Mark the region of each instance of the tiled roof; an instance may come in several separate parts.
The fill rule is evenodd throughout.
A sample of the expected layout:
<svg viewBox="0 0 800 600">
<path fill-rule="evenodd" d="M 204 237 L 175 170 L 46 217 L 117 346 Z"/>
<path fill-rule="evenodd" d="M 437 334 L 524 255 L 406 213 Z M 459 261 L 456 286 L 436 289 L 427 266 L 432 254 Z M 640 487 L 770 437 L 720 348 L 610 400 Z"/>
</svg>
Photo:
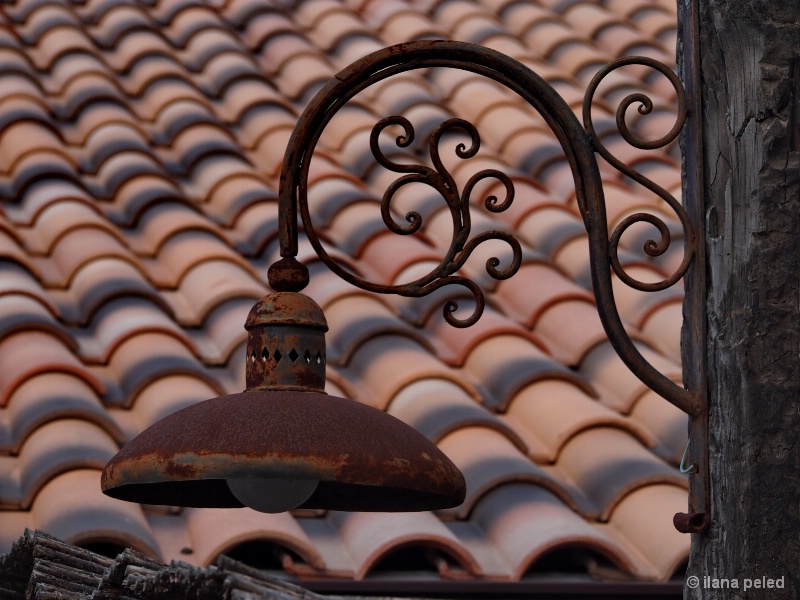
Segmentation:
<svg viewBox="0 0 800 600">
<path fill-rule="evenodd" d="M 487 311 L 475 327 L 458 331 L 443 322 L 443 294 L 420 299 L 370 295 L 349 285 L 321 265 L 306 241 L 299 252 L 313 274 L 307 292 L 322 305 L 330 322 L 328 390 L 380 408 L 413 425 L 440 446 L 465 474 L 469 491 L 463 506 L 435 513 L 382 514 L 302 512 L 267 515 L 254 512 L 143 507 L 110 499 L 100 493 L 99 471 L 125 442 L 158 419 L 189 404 L 244 388 L 244 320 L 252 303 L 267 292 L 266 267 L 277 258 L 277 187 L 282 154 L 299 114 L 321 84 L 353 60 L 387 45 L 422 38 L 447 38 L 476 43 L 507 53 L 546 78 L 579 114 L 584 90 L 597 69 L 616 56 L 635 53 L 673 62 L 676 30 L 674 0 L 297 0 L 14 0 L 0 6 L 0 372 L 0 548 L 5 553 L 27 526 L 87 547 L 130 546 L 162 562 L 178 559 L 204 566 L 257 540 L 268 541 L 283 557 L 274 567 L 296 577 L 373 577 L 404 547 L 428 547 L 430 577 L 515 581 L 532 576 L 555 555 L 562 567 L 652 581 L 668 580 L 688 558 L 689 538 L 674 531 L 671 514 L 686 507 L 686 480 L 677 469 L 686 439 L 686 417 L 628 373 L 604 336 L 590 290 L 587 242 L 568 163 L 542 118 L 512 93 L 471 73 L 441 69 L 403 74 L 368 88 L 335 117 L 317 147 L 309 178 L 311 214 L 333 256 L 375 283 L 407 282 L 439 262 L 452 236 L 449 210 L 430 188 L 406 189 L 395 199 L 398 223 L 410 209 L 423 216 L 423 230 L 411 237 L 393 235 L 381 220 L 379 201 L 395 175 L 377 166 L 369 150 L 369 131 L 380 118 L 401 112 L 414 123 L 419 142 L 408 149 L 388 148 L 396 160 L 424 161 L 427 133 L 454 115 L 474 122 L 483 137 L 480 153 L 472 160 L 444 159 L 459 186 L 480 169 L 497 168 L 512 177 L 517 195 L 511 210 L 495 214 L 473 207 L 473 231 L 496 229 L 514 233 L 523 246 L 523 264 L 517 276 L 499 283 L 485 275 L 484 259 L 508 253 L 503 245 L 479 248 L 464 270 L 487 290 Z M 598 95 L 593 118 L 608 149 L 677 196 L 680 190 L 678 149 L 642 151 L 625 144 L 614 125 L 614 111 L 625 94 L 645 90 L 654 99 L 654 110 L 640 125 L 642 133 L 657 137 L 671 128 L 675 96 L 668 83 L 644 68 L 616 72 Z M 628 331 L 658 370 L 680 381 L 681 289 L 644 295 L 615 280 L 615 291 Z M 652 260 L 642 249 L 652 229 L 633 226 L 622 240 L 619 259 L 632 275 L 660 280 L 681 262 L 680 225 L 665 204 L 607 165 L 601 165 L 611 224 L 640 209 L 662 214 L 676 239 L 666 256 Z"/>
</svg>

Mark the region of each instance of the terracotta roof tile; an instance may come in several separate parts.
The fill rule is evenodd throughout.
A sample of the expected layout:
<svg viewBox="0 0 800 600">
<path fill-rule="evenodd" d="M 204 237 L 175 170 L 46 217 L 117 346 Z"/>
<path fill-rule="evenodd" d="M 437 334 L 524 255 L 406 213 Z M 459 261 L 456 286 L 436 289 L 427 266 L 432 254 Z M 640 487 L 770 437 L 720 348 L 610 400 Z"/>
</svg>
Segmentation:
<svg viewBox="0 0 800 600">
<path fill-rule="evenodd" d="M 276 237 L 278 228 L 277 221 L 277 200 L 273 191 L 261 181 L 243 177 L 232 177 L 219 184 L 214 192 L 215 196 L 205 208 L 206 214 L 213 215 L 215 221 L 225 223 L 224 218 L 229 218 L 228 214 L 216 215 L 214 213 L 224 208 L 227 213 L 234 213 L 235 220 L 230 224 L 232 228 L 229 233 L 237 248 L 244 254 L 251 256 L 261 255 L 264 250 Z M 212 202 L 219 202 L 227 198 L 228 206 L 213 206 Z"/>
<path fill-rule="evenodd" d="M 616 508 L 609 522 L 624 535 L 627 540 L 641 550 L 646 559 L 652 564 L 653 574 L 657 580 L 664 581 L 675 575 L 688 560 L 688 551 L 685 543 L 680 534 L 671 527 L 668 519 L 655 518 L 655 515 L 668 514 L 673 511 L 680 510 L 685 500 L 685 494 L 682 488 L 666 485 L 655 485 L 642 488 L 627 496 Z"/>
<path fill-rule="evenodd" d="M 131 6 L 135 7 L 135 2 L 132 0 L 88 0 L 81 6 L 75 6 L 74 10 L 81 15 L 84 21 L 88 23 L 95 23 L 102 19 L 103 15 L 112 10 L 120 6 Z"/>
<path fill-rule="evenodd" d="M 34 297 L 21 294 L 5 294 L 0 297 L 0 338 L 28 329 L 43 331 L 61 339 L 66 345 L 72 345 L 73 341 L 48 306 L 44 304 Z"/>
<path fill-rule="evenodd" d="M 197 346 L 204 363 L 210 365 L 227 365 L 232 359 L 233 353 L 237 350 L 243 350 L 246 340 L 246 332 L 241 325 L 245 320 L 257 296 L 234 297 L 222 300 L 205 314 L 202 324 L 202 329 L 191 331 L 193 341 Z"/>
<path fill-rule="evenodd" d="M 361 58 L 384 47 L 383 43 L 367 28 L 360 31 L 355 31 L 350 34 L 340 37 L 332 49 L 331 58 L 337 66 L 343 68 Z"/>
<path fill-rule="evenodd" d="M 606 521 L 618 502 L 634 489 L 656 483 L 672 483 L 676 485 L 687 485 L 684 478 L 678 471 L 659 460 L 630 435 L 615 428 L 598 427 L 586 430 L 575 435 L 563 446 L 556 464 L 600 510 L 600 520 Z M 610 457 L 623 457 L 614 461 Z"/>
<path fill-rule="evenodd" d="M 175 47 L 185 47 L 190 39 L 197 33 L 203 30 L 215 28 L 223 29 L 224 25 L 219 18 L 211 8 L 192 3 L 188 3 L 173 12 L 169 18 L 169 24 L 161 30 Z M 166 15 L 161 16 L 163 20 Z"/>
<path fill-rule="evenodd" d="M 113 257 L 99 257 L 85 264 L 76 270 L 66 290 L 50 290 L 50 295 L 57 303 L 67 323 L 85 325 L 91 320 L 96 312 L 109 301 L 121 297 L 142 297 L 159 306 L 166 312 L 170 312 L 170 306 L 166 300 L 160 296 L 154 285 L 147 279 L 146 274 L 140 265 L 123 258 Z"/>
<path fill-rule="evenodd" d="M 126 239 L 131 248 L 138 256 L 147 257 L 157 256 L 162 246 L 175 236 L 185 231 L 193 230 L 207 232 L 215 237 L 221 234 L 215 224 L 196 210 L 184 204 L 165 202 L 149 206 L 138 218 L 136 230 L 126 230 Z"/>
<path fill-rule="evenodd" d="M 113 69 L 106 64 L 102 57 L 92 53 L 80 52 L 59 55 L 49 67 L 45 73 L 39 72 L 38 77 L 50 97 L 46 99 L 50 105 L 57 105 L 70 101 L 77 102 L 79 98 L 71 99 L 68 96 L 81 92 L 85 95 L 89 95 L 94 83 L 94 88 L 102 88 L 105 83 L 111 84 L 111 89 L 125 90 Z M 121 96 L 116 96 L 116 101 L 123 104 L 126 100 Z"/>
<path fill-rule="evenodd" d="M 62 24 L 44 30 L 36 41 L 36 45 L 28 52 L 33 63 L 39 70 L 46 71 L 52 68 L 54 62 L 69 52 L 85 52 L 89 54 L 93 54 L 94 46 L 89 36 L 83 32 L 78 24 Z"/>
<path fill-rule="evenodd" d="M 167 373 L 162 377 L 158 377 L 143 387 L 131 400 L 130 410 L 136 420 L 137 431 L 126 432 L 132 436 L 170 414 L 190 405 L 213 397 L 217 392 L 206 380 L 186 374 L 177 374 Z"/>
<path fill-rule="evenodd" d="M 471 512 L 484 496 L 492 490 L 509 483 L 523 481 L 548 489 L 574 510 L 591 511 L 580 491 L 572 486 L 570 482 L 554 473 L 552 469 L 547 470 L 528 460 L 525 454 L 502 431 L 495 428 L 477 426 L 461 427 L 442 439 L 438 445 L 463 473 L 467 483 L 467 495 L 464 503 L 457 507 L 439 512 L 462 520 L 468 518 Z"/>
<path fill-rule="evenodd" d="M 173 335 L 160 332 L 139 332 L 120 343 L 109 358 L 106 374 L 110 381 L 117 384 L 118 389 L 110 389 L 108 399 L 110 404 L 124 403 L 135 397 L 148 385 L 157 379 L 168 374 L 178 374 L 194 376 L 205 381 L 216 390 L 219 395 L 225 393 L 217 381 L 210 376 L 184 340 L 180 340 Z"/>
<path fill-rule="evenodd" d="M 380 211 L 376 209 L 376 202 L 371 198 L 363 198 L 365 199 L 352 201 L 343 208 L 339 209 L 332 217 L 332 222 L 330 222 L 329 237 L 335 242 L 337 247 L 349 254 L 357 256 L 363 254 L 363 248 L 369 243 L 371 239 L 384 233 L 386 226 L 380 215 Z M 402 222 L 398 217 L 397 221 Z"/>
<path fill-rule="evenodd" d="M 678 303 L 682 300 L 683 294 L 682 286 L 679 282 L 676 286 L 660 292 L 641 292 L 629 287 L 616 276 L 612 281 L 614 293 L 617 305 L 624 319 L 638 328 L 641 328 L 646 320 L 663 306 Z M 654 282 L 663 279 L 664 273 L 658 270 L 652 265 L 630 265 L 625 268 L 626 273 L 633 278 L 645 282 Z M 648 340 L 652 339 L 643 333 Z"/>
<path fill-rule="evenodd" d="M 93 207 L 83 202 L 71 200 L 50 203 L 38 214 L 30 230 L 24 232 L 26 236 L 26 248 L 33 254 L 51 255 L 60 239 L 73 231 L 89 229 L 97 229 L 108 234 L 121 243 L 125 244 L 125 239 L 117 229 L 109 224 L 105 218 Z"/>
<path fill-rule="evenodd" d="M 244 158 L 239 156 L 223 154 L 219 155 L 211 155 L 204 157 L 196 163 L 183 181 L 183 189 L 194 203 L 200 204 L 214 192 L 216 187 L 232 177 L 237 176 L 251 177 L 261 179 L 255 166 Z"/>
<path fill-rule="evenodd" d="M 529 244 L 543 253 L 553 257 L 565 243 L 585 234 L 585 227 L 580 217 L 565 207 L 554 205 L 545 205 L 528 215 L 517 227 L 521 237 Z"/>
<path fill-rule="evenodd" d="M 327 566 L 313 542 L 289 513 L 265 515 L 246 508 L 241 511 L 223 511 L 204 509 L 187 509 L 181 516 L 188 534 L 193 561 L 202 565 L 213 564 L 219 555 L 228 553 L 238 545 L 252 540 L 267 540 L 275 542 L 296 552 L 309 566 L 323 572 Z"/>
<path fill-rule="evenodd" d="M 492 37 L 498 35 L 507 35 L 501 24 L 494 18 L 487 15 L 473 15 L 459 20 L 450 30 L 451 37 L 456 40 L 479 44 Z"/>
<path fill-rule="evenodd" d="M 634 436 L 647 447 L 655 447 L 656 441 L 652 434 L 633 419 L 627 419 L 602 404 L 584 390 L 567 381 L 542 380 L 525 387 L 516 394 L 502 417 L 527 443 L 529 455 L 539 463 L 555 463 L 562 448 L 572 437 L 585 430 L 595 427 L 618 427 Z"/>
<path fill-rule="evenodd" d="M 190 99 L 181 98 L 168 103 L 156 114 L 150 129 L 151 140 L 161 146 L 169 147 L 174 139 L 187 128 L 197 124 L 219 125 L 220 121 L 213 113 L 210 105 Z M 147 83 L 148 88 L 154 82 L 163 79 L 158 75 Z"/>
<path fill-rule="evenodd" d="M 598 4 L 586 2 L 576 2 L 561 13 L 562 18 L 572 27 L 580 31 L 589 38 L 594 38 L 599 30 L 608 28 L 614 25 L 623 25 L 626 23 L 613 13 L 606 10 Z"/>
<path fill-rule="evenodd" d="M 669 303 L 665 303 L 651 312 L 641 327 L 644 334 L 653 346 L 675 361 L 680 363 L 680 332 L 673 324 L 682 320 L 682 301 L 675 300 Z"/>
<path fill-rule="evenodd" d="M 539 263 L 531 262 L 523 265 L 517 275 L 498 284 L 495 294 L 502 303 L 503 309 L 516 320 L 529 328 L 533 328 L 544 311 L 554 304 L 568 300 L 577 300 L 594 301 L 591 293 L 576 284 L 553 266 L 543 261 Z"/>
<path fill-rule="evenodd" d="M 555 19 L 553 13 L 535 3 L 525 2 L 504 1 L 500 2 L 493 2 L 495 10 L 509 31 L 518 37 L 522 37 L 524 31 L 533 25 L 543 21 L 551 21 Z M 486 1 L 482 4 L 487 5 L 491 3 Z"/>
<path fill-rule="evenodd" d="M 554 19 L 541 19 L 537 18 L 530 21 L 519 34 L 526 46 L 539 55 L 548 58 L 561 45 L 568 42 L 581 42 L 583 38 L 564 23 Z"/>
<path fill-rule="evenodd" d="M 308 33 L 309 40 L 322 50 L 328 52 L 332 50 L 345 39 L 352 36 L 361 36 L 374 37 L 367 25 L 351 11 L 337 7 L 322 14 L 310 25 Z M 307 3 L 306 6 L 321 5 L 318 3 Z"/>
<path fill-rule="evenodd" d="M 439 262 L 440 255 L 432 246 L 419 237 L 400 238 L 395 234 L 384 232 L 371 238 L 361 249 L 362 260 L 365 265 L 371 267 L 375 275 L 380 278 L 374 281 L 385 284 L 401 283 L 405 278 L 401 276 L 402 271 L 412 265 L 419 265 L 424 262 Z"/>
<path fill-rule="evenodd" d="M 217 113 L 229 123 L 238 125 L 241 129 L 242 142 L 248 144 L 248 138 L 255 140 L 257 136 L 269 127 L 276 127 L 275 119 L 280 123 L 281 116 L 287 119 L 294 116 L 294 110 L 289 104 L 274 88 L 261 78 L 248 78 L 234 79 L 227 83 Z M 263 125 L 258 130 L 251 132 L 244 131 L 252 124 L 263 121 Z M 270 116 L 270 123 L 264 121 L 262 111 Z M 260 116 L 259 120 L 251 120 Z"/>
<path fill-rule="evenodd" d="M 38 122 L 45 126 L 53 126 L 49 111 L 43 102 L 24 94 L 8 94 L 0 103 L 0 125 L 2 125 L 3 129 L 18 121 Z M 8 66 L 3 69 L 9 69 L 14 68 Z"/>
<path fill-rule="evenodd" d="M 314 223 L 324 227 L 329 227 L 332 219 L 351 204 L 360 203 L 366 200 L 376 204 L 372 195 L 364 187 L 361 183 L 348 177 L 327 176 L 319 178 L 309 183 L 308 194 L 311 215 Z M 376 206 L 373 206 L 373 214 L 380 214 L 380 210 L 375 210 Z"/>
<path fill-rule="evenodd" d="M 75 336 L 79 341 L 80 347 L 79 352 L 83 361 L 88 364 L 105 364 L 120 344 L 131 337 L 144 332 L 158 332 L 168 334 L 182 341 L 196 355 L 200 355 L 200 351 L 182 329 L 158 306 L 142 298 L 122 298 L 105 303 L 93 316 L 92 321 L 85 331 L 76 332 Z"/>
<path fill-rule="evenodd" d="M 73 144 L 82 145 L 92 132 L 98 128 L 113 123 L 123 124 L 135 129 L 141 129 L 142 126 L 130 107 L 119 103 L 100 102 L 92 104 L 88 110 L 83 110 L 65 129 L 64 134 Z"/>
<path fill-rule="evenodd" d="M 394 396 L 387 412 L 409 424 L 435 442 L 453 432 L 466 427 L 484 427 L 498 430 L 523 452 L 527 452 L 527 446 L 518 433 L 501 419 L 478 404 L 479 399 L 476 391 L 445 379 L 429 378 L 418 381 L 407 386 Z"/>
<path fill-rule="evenodd" d="M 67 160 L 71 160 L 71 156 L 64 151 L 61 142 L 50 128 L 43 127 L 36 123 L 23 121 L 6 127 L 0 138 L 0 142 L 5 142 L 6 149 L 0 162 L 0 169 L 5 175 L 14 171 L 22 158 L 38 152 L 43 153 L 47 152 L 62 153 Z M 10 143 L 14 139 L 13 149 Z"/>
<path fill-rule="evenodd" d="M 360 293 L 340 297 L 324 306 L 330 332 L 327 337 L 327 356 L 329 363 L 339 366 L 347 366 L 351 356 L 370 338 L 394 334 L 408 337 L 429 348 L 432 352 L 427 339 L 416 330 L 404 323 L 398 321 L 392 311 L 377 298 Z"/>
<path fill-rule="evenodd" d="M 325 568 L 324 573 L 332 577 L 352 578 L 355 574 L 354 564 L 343 541 L 339 536 L 335 525 L 328 518 L 298 518 L 297 522 L 304 532 L 313 543 L 315 549 L 323 560 Z M 306 570 L 302 575 L 312 576 L 320 574 L 310 573 Z"/>
<path fill-rule="evenodd" d="M 657 60 L 667 58 L 667 54 L 659 43 L 654 43 L 652 39 L 624 24 L 613 24 L 605 27 L 598 31 L 595 38 L 599 46 L 608 53 L 620 55 L 635 55 L 648 56 Z"/>
<path fill-rule="evenodd" d="M 58 308 L 50 299 L 33 273 L 12 261 L 5 260 L 0 263 L 0 296 L 7 294 L 19 294 L 29 296 L 48 308 L 49 312 L 56 316 L 61 316 Z"/>
<path fill-rule="evenodd" d="M 158 547 L 140 506 L 117 502 L 101 494 L 99 483 L 100 470 L 78 469 L 63 474 L 53 479 L 39 491 L 31 508 L 35 528 L 50 532 L 54 536 L 78 545 L 101 541 L 116 543 L 123 546 L 130 546 L 150 556 L 159 557 Z"/>
<path fill-rule="evenodd" d="M 68 287 L 75 273 L 84 265 L 100 256 L 107 258 L 112 257 L 117 257 L 136 265 L 136 260 L 127 248 L 120 241 L 116 235 L 111 235 L 107 228 L 82 227 L 78 229 L 72 229 L 59 237 L 50 249 L 50 259 L 58 274 L 52 281 L 52 285 L 60 287 Z"/>
<path fill-rule="evenodd" d="M 161 177 L 168 180 L 168 176 L 163 166 L 154 156 L 133 150 L 121 152 L 106 160 L 100 167 L 95 178 L 87 178 L 90 188 L 94 195 L 104 198 L 115 198 L 125 185 L 129 183 L 133 177 L 140 176 Z"/>
<path fill-rule="evenodd" d="M 46 484 L 60 474 L 84 468 L 102 469 L 105 464 L 118 450 L 117 443 L 104 431 L 96 425 L 81 419 L 60 419 L 41 425 L 26 439 L 14 461 L 16 465 L 14 472 L 18 473 L 17 490 L 3 490 L 3 503 L 26 510 L 30 508 L 35 497 Z"/>
<path fill-rule="evenodd" d="M 45 372 L 61 372 L 73 374 L 83 379 L 99 393 L 104 393 L 104 387 L 96 377 L 91 374 L 64 343 L 61 339 L 43 331 L 30 330 L 6 336 L 0 343 L 0 403 L 3 407 L 19 385 L 23 384 L 27 379 Z"/>
<path fill-rule="evenodd" d="M 210 259 L 189 267 L 180 279 L 176 293 L 162 293 L 173 309 L 179 322 L 186 326 L 196 325 L 202 322 L 209 311 L 224 301 L 244 297 L 255 300 L 263 295 L 265 291 L 264 284 L 254 278 L 249 269 L 245 270 L 237 262 L 224 259 Z"/>
<path fill-rule="evenodd" d="M 605 340 L 606 336 L 601 323 L 594 303 L 577 300 L 563 300 L 554 304 L 539 315 L 534 331 L 545 343 L 549 349 L 552 356 L 561 362 L 569 366 L 575 366 L 579 365 L 584 355 L 595 345 Z"/>
<path fill-rule="evenodd" d="M 440 549 L 470 574 L 479 575 L 477 564 L 449 529 L 431 513 L 423 512 L 399 514 L 395 513 L 380 514 L 372 513 L 348 513 L 332 511 L 328 517 L 345 547 L 355 566 L 355 579 L 362 579 L 376 566 L 379 561 L 394 549 L 403 545 L 430 546 Z"/>
<path fill-rule="evenodd" d="M 320 55 L 308 53 L 298 53 L 293 55 L 282 63 L 276 78 L 276 83 L 281 91 L 291 100 L 296 101 L 302 96 L 307 96 L 310 100 L 313 85 L 319 87 L 330 79 L 336 72 L 328 60 Z"/>
<path fill-rule="evenodd" d="M 82 378 L 71 374 L 60 372 L 46 372 L 31 377 L 16 388 L 10 396 L 6 409 L 3 414 L 2 441 L 0 445 L 0 454 L 18 454 L 22 446 L 30 435 L 47 423 L 61 419 L 79 419 L 83 423 L 94 423 L 120 444 L 125 438 L 121 430 L 101 403 L 98 392 Z"/>
<path fill-rule="evenodd" d="M 384 409 L 388 406 L 394 395 L 407 385 L 421 379 L 440 378 L 458 381 L 456 373 L 432 357 L 429 350 L 416 339 L 392 333 L 367 339 L 351 356 L 347 371 L 360 379 L 364 384 L 364 394 L 358 398 L 361 402 Z"/>
<path fill-rule="evenodd" d="M 120 6 L 108 10 L 98 19 L 90 30 L 93 38 L 101 47 L 111 47 L 115 46 L 120 37 L 131 31 L 139 29 L 148 29 L 152 24 L 142 11 L 132 6 Z"/>
<path fill-rule="evenodd" d="M 479 322 L 468 328 L 456 328 L 446 322 L 441 312 L 437 311 L 432 313 L 426 324 L 426 329 L 430 331 L 431 337 L 438 342 L 436 349 L 437 354 L 450 365 L 461 367 L 469 354 L 479 344 L 483 343 L 492 336 L 505 335 L 516 336 L 526 339 L 539 349 L 546 353 L 550 353 L 546 343 L 538 336 L 487 306 Z"/>
<path fill-rule="evenodd" d="M 243 32 L 241 38 L 246 47 L 253 51 L 260 52 L 269 40 L 274 37 L 286 35 L 285 41 L 289 42 L 292 35 L 301 40 L 300 34 L 296 29 L 291 19 L 277 10 L 267 10 L 254 14 L 242 24 Z"/>
<path fill-rule="evenodd" d="M 670 51 L 674 50 L 676 23 L 669 12 L 657 8 L 649 7 L 644 7 L 631 14 L 630 18 L 637 28 L 645 34 L 662 42 Z"/>
<path fill-rule="evenodd" d="M 520 336 L 501 334 L 488 339 L 476 346 L 466 359 L 464 366 L 467 375 L 485 391 L 484 402 L 488 407 L 501 412 L 505 410 L 512 398 L 524 386 L 540 379 L 560 379 L 573 382 L 580 387 L 590 390 L 588 383 L 578 374 L 551 358 L 528 340 Z"/>
<path fill-rule="evenodd" d="M 601 390 L 602 399 L 610 406 L 623 413 L 628 413 L 635 402 L 648 390 L 625 366 L 608 343 L 604 343 L 593 348 L 581 363 L 580 371 Z M 680 382 L 681 373 L 677 365 L 643 344 L 636 345 L 644 357 L 649 362 L 664 375 Z"/>
<path fill-rule="evenodd" d="M 607 558 L 623 572 L 632 573 L 639 571 L 636 557 L 627 551 L 602 529 L 584 520 L 550 491 L 535 485 L 513 483 L 499 487 L 488 495 L 475 507 L 473 520 L 493 543 L 507 564 L 512 579 L 517 580 L 523 577 L 528 569 L 538 560 L 549 553 L 564 547 L 578 547 L 593 551 Z"/>
<path fill-rule="evenodd" d="M 652 391 L 648 391 L 637 400 L 630 413 L 630 420 L 639 424 L 652 434 L 657 442 L 654 450 L 665 460 L 675 466 L 680 465 L 680 461 L 686 446 L 686 417 L 682 412 L 671 404 L 662 402 L 660 397 Z"/>
<path fill-rule="evenodd" d="M 607 63 L 611 56 L 600 54 L 588 44 L 581 40 L 568 40 L 557 43 L 547 55 L 558 66 L 563 68 L 574 77 L 580 81 L 588 83 L 595 73 Z"/>
<path fill-rule="evenodd" d="M 385 44 L 390 45 L 414 40 L 429 39 L 447 39 L 447 34 L 443 29 L 435 25 L 427 18 L 421 14 L 409 9 L 397 11 L 383 20 L 378 30 Z"/>
</svg>

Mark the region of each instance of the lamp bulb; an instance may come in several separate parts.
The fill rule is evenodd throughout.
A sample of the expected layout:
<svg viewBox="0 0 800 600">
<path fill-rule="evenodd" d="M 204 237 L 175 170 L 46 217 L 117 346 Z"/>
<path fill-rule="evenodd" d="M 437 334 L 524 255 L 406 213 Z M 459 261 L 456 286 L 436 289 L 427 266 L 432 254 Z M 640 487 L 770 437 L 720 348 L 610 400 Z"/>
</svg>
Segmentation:
<svg viewBox="0 0 800 600">
<path fill-rule="evenodd" d="M 297 479 L 234 478 L 226 480 L 230 490 L 237 499 L 245 505 L 257 511 L 267 513 L 279 513 L 293 509 L 301 505 L 312 496 L 319 482 L 317 480 Z"/>
</svg>

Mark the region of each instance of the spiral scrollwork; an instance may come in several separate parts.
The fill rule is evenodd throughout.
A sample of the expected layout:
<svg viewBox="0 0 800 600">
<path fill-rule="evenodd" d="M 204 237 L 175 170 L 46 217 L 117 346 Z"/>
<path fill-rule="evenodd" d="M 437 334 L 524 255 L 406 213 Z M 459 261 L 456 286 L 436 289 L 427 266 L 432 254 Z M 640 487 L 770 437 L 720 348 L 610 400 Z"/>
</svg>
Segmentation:
<svg viewBox="0 0 800 600">
<path fill-rule="evenodd" d="M 414 183 L 426 184 L 436 190 L 446 202 L 452 217 L 453 235 L 449 249 L 437 267 L 426 276 L 408 284 L 392 286 L 394 292 L 415 296 L 426 294 L 445 285 L 458 284 L 469 290 L 476 302 L 476 308 L 466 320 L 455 317 L 457 303 L 450 301 L 444 307 L 443 314 L 448 323 L 458 327 L 466 327 L 476 322 L 482 313 L 485 302 L 482 291 L 471 280 L 453 275 L 464 265 L 478 245 L 489 240 L 499 240 L 508 244 L 512 251 L 511 264 L 501 270 L 499 258 L 493 257 L 486 262 L 486 271 L 492 277 L 499 280 L 510 278 L 517 272 L 521 263 L 521 246 L 512 235 L 497 231 L 486 232 L 469 239 L 471 226 L 470 211 L 471 197 L 475 187 L 481 181 L 491 178 L 497 179 L 505 188 L 505 198 L 500 202 L 496 196 L 488 196 L 484 202 L 485 209 L 495 213 L 502 212 L 510 207 L 514 197 L 514 184 L 507 175 L 495 169 L 485 169 L 473 175 L 459 194 L 456 182 L 445 166 L 440 153 L 441 140 L 446 133 L 459 130 L 470 137 L 470 147 L 460 142 L 455 149 L 456 156 L 461 159 L 473 158 L 480 149 L 480 136 L 474 125 L 462 119 L 452 118 L 438 125 L 430 136 L 429 151 L 433 168 L 420 164 L 404 164 L 393 161 L 384 154 L 379 143 L 379 136 L 390 126 L 402 127 L 403 133 L 394 139 L 399 148 L 409 147 L 415 138 L 414 128 L 408 120 L 400 115 L 381 119 L 373 128 L 370 137 L 370 148 L 377 162 L 390 171 L 404 174 L 388 186 L 381 200 L 381 215 L 388 229 L 397 234 L 409 235 L 418 231 L 422 225 L 422 216 L 413 210 L 404 216 L 409 225 L 400 225 L 393 218 L 391 205 L 396 193 L 405 186 Z"/>
<path fill-rule="evenodd" d="M 643 139 L 630 130 L 626 122 L 626 114 L 631 106 L 638 103 L 638 112 L 642 115 L 651 114 L 654 105 L 651 98 L 643 93 L 632 93 L 623 98 L 616 111 L 616 125 L 623 139 L 636 148 L 650 150 L 664 147 L 676 139 L 683 127 L 688 114 L 686 94 L 676 74 L 660 62 L 644 57 L 626 57 L 609 63 L 595 75 L 586 92 L 583 105 L 583 117 L 586 130 L 595 151 L 617 170 L 626 175 L 663 199 L 677 215 L 684 232 L 685 243 L 683 261 L 670 276 L 658 282 L 644 283 L 629 275 L 621 264 L 618 255 L 619 243 L 624 232 L 635 223 L 647 222 L 657 228 L 661 240 L 647 240 L 644 245 L 644 252 L 652 257 L 661 256 L 669 249 L 671 238 L 667 225 L 656 215 L 645 213 L 637 213 L 627 217 L 617 225 L 610 237 L 610 255 L 611 265 L 616 275 L 630 287 L 643 291 L 659 291 L 669 288 L 684 276 L 694 256 L 695 234 L 687 212 L 678 200 L 666 190 L 614 156 L 603 144 L 596 132 L 592 118 L 591 110 L 596 90 L 604 78 L 614 70 L 630 65 L 643 65 L 654 69 L 667 77 L 675 90 L 678 99 L 677 118 L 670 131 L 656 140 Z"/>
</svg>

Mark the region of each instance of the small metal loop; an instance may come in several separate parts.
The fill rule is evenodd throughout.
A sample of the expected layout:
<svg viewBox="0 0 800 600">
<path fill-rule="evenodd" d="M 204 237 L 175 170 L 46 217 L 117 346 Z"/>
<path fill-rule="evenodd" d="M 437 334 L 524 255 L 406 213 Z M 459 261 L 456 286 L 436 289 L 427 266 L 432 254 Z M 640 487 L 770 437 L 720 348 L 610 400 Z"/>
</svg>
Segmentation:
<svg viewBox="0 0 800 600">
<path fill-rule="evenodd" d="M 690 445 L 690 441 L 687 441 L 686 447 L 683 454 L 680 465 L 679 469 L 682 474 L 690 474 L 698 472 L 696 466 L 693 462 L 687 469 L 686 462 Z"/>
</svg>

